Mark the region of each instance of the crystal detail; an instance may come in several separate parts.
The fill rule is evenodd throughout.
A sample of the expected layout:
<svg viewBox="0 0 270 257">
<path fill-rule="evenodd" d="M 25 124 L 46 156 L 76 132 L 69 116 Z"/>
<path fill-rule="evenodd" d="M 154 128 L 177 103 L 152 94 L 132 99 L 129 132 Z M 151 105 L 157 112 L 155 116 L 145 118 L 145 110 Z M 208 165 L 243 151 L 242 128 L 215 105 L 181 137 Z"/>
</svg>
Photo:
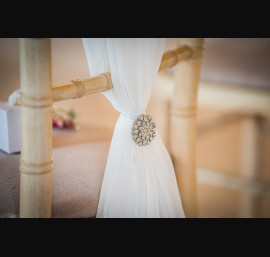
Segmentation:
<svg viewBox="0 0 270 257">
<path fill-rule="evenodd" d="M 141 114 L 136 119 L 132 128 L 131 134 L 134 141 L 134 142 L 140 146 L 144 146 L 149 145 L 156 135 L 156 125 L 154 121 L 150 115 L 142 114 Z"/>
</svg>

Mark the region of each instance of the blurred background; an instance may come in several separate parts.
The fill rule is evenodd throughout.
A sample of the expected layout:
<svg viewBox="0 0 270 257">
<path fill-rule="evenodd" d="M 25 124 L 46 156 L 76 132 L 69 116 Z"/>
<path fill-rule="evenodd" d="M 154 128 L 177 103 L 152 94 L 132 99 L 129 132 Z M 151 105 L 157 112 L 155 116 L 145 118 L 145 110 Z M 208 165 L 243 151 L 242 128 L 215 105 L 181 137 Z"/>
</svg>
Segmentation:
<svg viewBox="0 0 270 257">
<path fill-rule="evenodd" d="M 197 161 L 197 177 L 199 217 L 206 218 L 231 218 L 270 217 L 270 38 L 206 38 L 198 96 Z M 54 104 L 55 108 L 73 108 L 76 114 L 77 123 L 81 128 L 77 131 L 65 131 L 53 130 L 53 147 L 57 148 L 79 143 L 111 140 L 115 124 L 119 114 L 101 92 L 78 99 L 62 101 Z M 52 38 L 52 81 L 53 85 L 67 82 L 74 79 L 90 77 L 87 63 L 81 39 L 77 38 Z M 19 38 L 0 38 L 0 100 L 7 101 L 10 94 L 20 88 L 19 55 Z M 168 148 L 168 118 L 169 103 L 173 90 L 173 77 L 174 67 L 159 73 L 147 110 L 157 122 L 159 131 L 166 147 Z M 165 51 L 176 48 L 177 39 L 169 38 L 167 43 Z"/>
</svg>

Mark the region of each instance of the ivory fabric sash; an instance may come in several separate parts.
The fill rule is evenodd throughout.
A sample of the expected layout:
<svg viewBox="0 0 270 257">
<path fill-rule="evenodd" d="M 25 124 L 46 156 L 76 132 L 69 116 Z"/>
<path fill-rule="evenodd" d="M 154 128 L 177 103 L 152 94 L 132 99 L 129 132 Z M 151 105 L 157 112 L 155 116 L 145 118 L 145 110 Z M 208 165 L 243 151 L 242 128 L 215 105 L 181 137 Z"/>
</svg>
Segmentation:
<svg viewBox="0 0 270 257">
<path fill-rule="evenodd" d="M 162 218 L 160 217 L 168 218 L 185 217 L 178 189 L 172 162 L 157 130 L 156 136 L 150 144 L 146 146 L 139 146 L 132 140 L 131 129 L 136 118 L 145 112 L 159 68 L 166 43 L 166 39 L 145 38 L 141 39 L 135 38 L 127 38 L 123 39 L 119 38 L 82 38 L 91 76 L 95 76 L 104 72 L 110 72 L 113 84 L 112 90 L 102 93 L 109 99 L 116 110 L 120 112 L 119 118 L 116 124 L 111 144 L 105 172 L 98 206 L 97 217 L 120 218 Z"/>
</svg>

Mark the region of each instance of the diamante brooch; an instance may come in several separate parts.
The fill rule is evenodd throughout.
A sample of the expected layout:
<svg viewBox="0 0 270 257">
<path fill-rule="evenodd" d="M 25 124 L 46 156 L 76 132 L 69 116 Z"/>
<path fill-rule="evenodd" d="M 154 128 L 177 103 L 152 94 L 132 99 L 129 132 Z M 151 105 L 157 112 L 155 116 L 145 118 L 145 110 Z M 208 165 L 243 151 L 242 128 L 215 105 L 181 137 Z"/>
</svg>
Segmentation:
<svg viewBox="0 0 270 257">
<path fill-rule="evenodd" d="M 133 125 L 131 134 L 134 142 L 140 146 L 145 146 L 150 144 L 153 139 L 156 135 L 156 125 L 154 121 L 150 115 L 144 114 L 140 114 L 136 120 L 135 120 Z"/>
</svg>

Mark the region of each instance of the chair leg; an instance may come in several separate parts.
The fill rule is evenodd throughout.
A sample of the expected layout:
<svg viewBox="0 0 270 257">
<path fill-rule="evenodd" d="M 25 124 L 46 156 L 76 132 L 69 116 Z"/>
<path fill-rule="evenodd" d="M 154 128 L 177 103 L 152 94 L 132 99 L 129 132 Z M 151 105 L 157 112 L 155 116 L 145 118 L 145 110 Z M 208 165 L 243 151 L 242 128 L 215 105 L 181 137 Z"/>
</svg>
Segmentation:
<svg viewBox="0 0 270 257">
<path fill-rule="evenodd" d="M 21 83 L 21 94 L 20 98 L 21 102 L 21 146 L 20 169 L 21 173 L 20 178 L 20 218 L 46 218 L 51 217 L 51 206 L 52 152 L 52 107 L 51 70 L 51 64 L 50 39 L 31 38 L 33 39 L 20 39 L 20 61 Z"/>
<path fill-rule="evenodd" d="M 186 216 L 192 218 L 197 217 L 196 174 L 196 122 L 197 100 L 197 94 L 199 81 L 201 62 L 201 54 L 204 40 L 200 38 L 187 38 L 183 39 L 178 39 L 178 46 L 186 45 L 196 51 L 192 58 L 177 64 L 175 72 L 175 79 L 174 92 L 171 103 L 171 117 L 170 150 L 175 170 L 178 186 L 182 201 L 183 206 Z"/>
</svg>

